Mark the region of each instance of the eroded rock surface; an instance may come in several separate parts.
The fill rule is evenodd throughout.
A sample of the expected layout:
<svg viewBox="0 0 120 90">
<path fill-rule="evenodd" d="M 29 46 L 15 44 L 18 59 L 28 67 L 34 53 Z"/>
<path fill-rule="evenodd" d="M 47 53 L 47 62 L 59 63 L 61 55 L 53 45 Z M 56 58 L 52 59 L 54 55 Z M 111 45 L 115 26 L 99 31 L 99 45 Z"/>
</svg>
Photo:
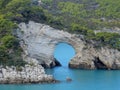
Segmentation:
<svg viewBox="0 0 120 90">
<path fill-rule="evenodd" d="M 75 35 L 70 34 L 67 32 L 62 31 L 58 30 L 55 29 L 50 27 L 50 26 L 42 24 L 32 22 L 31 20 L 28 24 L 22 23 L 19 25 L 20 29 L 19 33 L 18 31 L 18 36 L 21 40 L 21 45 L 23 48 L 26 54 L 27 55 L 38 60 L 40 64 L 41 64 L 46 67 L 53 67 L 57 65 L 59 65 L 59 64 L 55 59 L 53 55 L 55 46 L 60 42 L 66 42 L 74 46 L 75 47 L 77 47 L 74 49 L 78 49 L 81 50 L 82 49 L 84 44 L 83 43 L 80 38 L 75 38 Z M 79 44 L 80 42 L 80 46 Z"/>
<path fill-rule="evenodd" d="M 110 49 L 106 47 L 104 47 L 97 49 L 92 47 L 86 46 L 86 48 L 85 48 L 81 51 L 81 55 L 77 55 L 70 61 L 69 65 L 71 68 L 75 68 L 88 69 L 120 69 L 120 52 L 118 50 Z"/>
<path fill-rule="evenodd" d="M 19 29 L 20 28 L 17 33 L 18 36 L 21 40 L 21 46 L 22 46 L 24 50 L 26 55 L 33 58 L 37 59 L 40 62 L 38 63 L 46 67 L 53 67 L 57 65 L 61 65 L 57 62 L 56 64 L 56 60 L 55 60 L 53 55 L 54 49 L 56 45 L 57 44 L 61 42 L 65 42 L 72 45 L 75 49 L 76 50 L 76 54 L 74 58 L 69 62 L 69 67 L 72 68 L 90 69 L 120 69 L 120 53 L 119 51 L 114 49 L 110 49 L 107 47 L 102 47 L 98 49 L 93 47 L 92 43 L 91 45 L 83 40 L 85 39 L 74 34 L 71 34 L 67 32 L 61 30 L 57 30 L 47 25 L 42 24 L 38 23 L 37 23 L 30 21 L 28 24 L 22 23 L 19 25 Z"/>
<path fill-rule="evenodd" d="M 0 66 L 0 84 L 13 84 L 28 83 L 52 83 L 57 81 L 52 77 L 54 76 L 45 74 L 44 68 L 40 65 L 25 65 L 25 67 L 18 67 L 20 68 L 16 67 L 12 66 L 13 67 L 4 67 Z"/>
</svg>

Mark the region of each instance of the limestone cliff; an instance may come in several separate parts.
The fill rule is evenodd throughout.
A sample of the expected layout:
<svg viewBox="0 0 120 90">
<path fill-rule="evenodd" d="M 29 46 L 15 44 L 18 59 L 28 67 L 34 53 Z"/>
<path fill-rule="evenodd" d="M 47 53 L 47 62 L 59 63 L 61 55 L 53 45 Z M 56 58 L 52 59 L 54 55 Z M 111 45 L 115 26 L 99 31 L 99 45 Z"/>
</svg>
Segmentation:
<svg viewBox="0 0 120 90">
<path fill-rule="evenodd" d="M 34 21 L 30 21 L 28 24 L 23 23 L 19 24 L 19 28 L 17 32 L 17 36 L 19 37 L 21 41 L 21 45 L 25 52 L 25 55 L 29 56 L 29 57 L 37 59 L 40 62 L 38 63 L 42 65 L 45 67 L 53 67 L 61 64 L 58 63 L 60 62 L 57 62 L 53 55 L 54 49 L 56 45 L 57 44 L 61 42 L 65 42 L 72 45 L 75 49 L 76 50 L 76 54 L 74 58 L 69 62 L 69 67 L 72 68 L 90 69 L 120 69 L 120 53 L 119 51 L 114 49 L 110 49 L 107 47 L 103 47 L 98 49 L 93 47 L 93 45 L 86 42 L 85 41 L 83 37 L 78 37 L 78 35 L 72 34 L 69 33 L 61 30 L 57 30 L 47 25 L 42 24 L 33 22 Z"/>
<path fill-rule="evenodd" d="M 82 39 L 76 38 L 74 34 L 70 34 L 70 33 L 58 30 L 55 29 L 47 25 L 42 24 L 38 23 L 37 23 L 30 21 L 28 24 L 22 23 L 19 25 L 20 30 L 19 28 L 18 32 L 18 36 L 21 40 L 21 46 L 23 47 L 23 51 L 24 50 L 26 55 L 33 58 L 37 59 L 39 62 L 39 64 L 41 64 L 46 67 L 53 67 L 57 65 L 60 65 L 56 60 L 53 55 L 55 46 L 60 42 L 65 42 L 70 44 L 74 46 L 76 50 L 76 51 L 80 50 L 82 49 L 84 45 L 82 41 L 80 40 Z M 79 52 L 75 52 L 77 53 Z"/>
<path fill-rule="evenodd" d="M 80 54 L 78 54 L 70 61 L 69 66 L 69 67 L 73 68 L 88 69 L 120 69 L 120 52 L 118 50 L 110 49 L 106 47 L 103 47 L 98 49 L 94 48 L 91 46 L 86 46 L 86 48 L 83 48 L 83 49 Z"/>
</svg>

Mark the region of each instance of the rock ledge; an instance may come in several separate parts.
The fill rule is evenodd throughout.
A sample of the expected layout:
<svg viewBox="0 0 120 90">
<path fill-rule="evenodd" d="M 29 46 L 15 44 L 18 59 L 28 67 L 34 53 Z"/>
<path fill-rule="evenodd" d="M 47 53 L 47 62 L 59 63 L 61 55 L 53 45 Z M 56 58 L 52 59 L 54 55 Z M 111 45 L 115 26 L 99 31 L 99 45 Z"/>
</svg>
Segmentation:
<svg viewBox="0 0 120 90">
<path fill-rule="evenodd" d="M 52 75 L 49 75 L 45 74 L 44 68 L 40 65 L 33 66 L 29 65 L 25 65 L 25 67 L 21 67 L 17 68 L 13 66 L 11 67 L 7 67 L 3 68 L 1 65 L 0 69 L 0 73 L 1 71 L 0 76 L 0 84 L 14 84 L 29 83 L 54 83 L 58 81 L 54 79 Z"/>
</svg>

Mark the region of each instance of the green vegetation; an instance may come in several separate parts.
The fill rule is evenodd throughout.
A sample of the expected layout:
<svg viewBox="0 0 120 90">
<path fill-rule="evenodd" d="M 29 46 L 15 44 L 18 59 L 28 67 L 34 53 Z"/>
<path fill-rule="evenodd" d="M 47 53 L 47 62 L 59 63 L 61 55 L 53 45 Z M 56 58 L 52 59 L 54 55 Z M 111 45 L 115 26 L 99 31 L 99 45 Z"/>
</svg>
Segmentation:
<svg viewBox="0 0 120 90">
<path fill-rule="evenodd" d="M 119 19 L 120 17 L 120 1 L 118 0 L 96 0 L 97 3 L 99 3 L 99 8 L 98 8 L 95 10 L 96 16 L 103 17 L 107 17 L 109 19 Z"/>
<path fill-rule="evenodd" d="M 97 35 L 91 36 L 88 38 L 96 41 L 97 41 L 98 45 L 96 45 L 100 47 L 101 46 L 105 46 L 106 45 L 113 48 L 120 50 L 120 34 L 116 33 L 102 32 L 98 32 L 100 33 L 95 34 Z"/>
<path fill-rule="evenodd" d="M 98 42 L 100 47 L 101 46 L 107 45 L 109 46 L 116 49 L 120 50 L 120 35 L 116 33 L 100 32 L 95 34 L 94 31 L 95 30 L 101 29 L 105 27 L 106 28 L 110 28 L 119 27 L 120 29 L 120 0 L 42 0 L 42 3 L 40 7 L 36 1 L 38 1 L 37 0 L 0 0 L 0 64 L 5 65 L 9 65 L 9 66 L 13 65 L 18 66 L 25 65 L 25 63 L 22 59 L 21 57 L 22 51 L 19 44 L 19 41 L 13 34 L 17 27 L 17 24 L 21 22 L 26 22 L 26 23 L 30 20 L 47 24 L 51 25 L 53 27 L 65 30 L 72 33 L 75 33 L 84 35 L 87 40 L 93 40 Z"/>
<path fill-rule="evenodd" d="M 40 0 L 43 2 L 41 3 L 47 4 L 51 4 L 53 0 Z"/>
<path fill-rule="evenodd" d="M 27 63 L 23 60 L 22 59 L 22 50 L 19 44 L 19 40 L 17 38 L 13 33 L 14 33 L 17 27 L 17 23 L 18 24 L 21 22 L 26 22 L 26 23 L 30 20 L 37 21 L 35 22 L 50 23 L 57 23 L 57 19 L 51 19 L 53 18 L 51 14 L 48 13 L 48 11 L 39 6 L 35 3 L 30 0 L 0 0 L 0 65 L 9 66 L 13 65 L 16 66 L 23 66 Z M 47 3 L 45 4 L 51 3 L 47 0 L 43 2 Z M 51 1 L 52 3 L 52 0 Z"/>
<path fill-rule="evenodd" d="M 0 3 L 0 65 L 9 66 L 13 65 L 16 66 L 23 66 L 27 63 L 26 62 L 22 60 L 21 53 L 22 55 L 22 49 L 20 48 L 19 41 L 13 34 L 14 31 L 17 27 L 17 23 L 15 22 L 19 22 L 16 20 L 19 18 L 21 19 L 18 19 L 22 21 L 24 18 L 22 18 L 22 14 L 20 14 L 20 11 L 25 9 L 23 9 L 23 8 L 29 0 L 1 0 Z"/>
<path fill-rule="evenodd" d="M 60 24 L 56 23 L 55 22 L 53 26 L 61 28 L 70 32 L 84 35 L 87 40 L 93 40 L 100 44 L 97 46 L 102 46 L 106 45 L 112 47 L 110 48 L 115 48 L 120 50 L 120 35 L 116 33 L 100 32 L 95 34 L 94 31 L 95 30 L 97 30 L 105 28 L 112 29 L 110 28 L 119 27 L 120 29 L 120 1 L 118 0 L 58 0 L 52 0 L 51 4 L 47 5 L 48 6 L 43 5 L 43 8 L 48 10 L 51 15 L 52 13 L 52 18 L 56 18 L 58 23 Z M 49 24 L 51 24 L 50 22 Z"/>
</svg>

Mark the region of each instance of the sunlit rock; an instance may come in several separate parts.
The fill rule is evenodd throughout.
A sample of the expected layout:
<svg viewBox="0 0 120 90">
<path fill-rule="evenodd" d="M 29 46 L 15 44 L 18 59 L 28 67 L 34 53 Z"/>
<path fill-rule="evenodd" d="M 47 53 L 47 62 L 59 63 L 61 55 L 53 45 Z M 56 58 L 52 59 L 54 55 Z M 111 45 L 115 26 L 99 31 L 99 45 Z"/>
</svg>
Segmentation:
<svg viewBox="0 0 120 90">
<path fill-rule="evenodd" d="M 23 23 L 19 24 L 19 28 L 17 34 L 21 41 L 21 45 L 24 51 L 26 56 L 36 59 L 39 63 L 40 64 L 45 67 L 53 67 L 61 64 L 56 63 L 56 61 L 53 55 L 54 49 L 57 43 L 64 42 L 65 42 L 72 45 L 75 49 L 76 53 L 76 55 L 70 60 L 69 65 L 70 68 L 90 69 L 120 69 L 120 52 L 117 50 L 108 48 L 108 47 L 95 48 L 93 45 L 85 41 L 84 38 L 78 35 L 72 34 L 69 33 L 64 31 L 55 29 L 47 25 L 42 24 L 33 22 L 33 21 L 28 22 L 30 23 Z"/>
</svg>

